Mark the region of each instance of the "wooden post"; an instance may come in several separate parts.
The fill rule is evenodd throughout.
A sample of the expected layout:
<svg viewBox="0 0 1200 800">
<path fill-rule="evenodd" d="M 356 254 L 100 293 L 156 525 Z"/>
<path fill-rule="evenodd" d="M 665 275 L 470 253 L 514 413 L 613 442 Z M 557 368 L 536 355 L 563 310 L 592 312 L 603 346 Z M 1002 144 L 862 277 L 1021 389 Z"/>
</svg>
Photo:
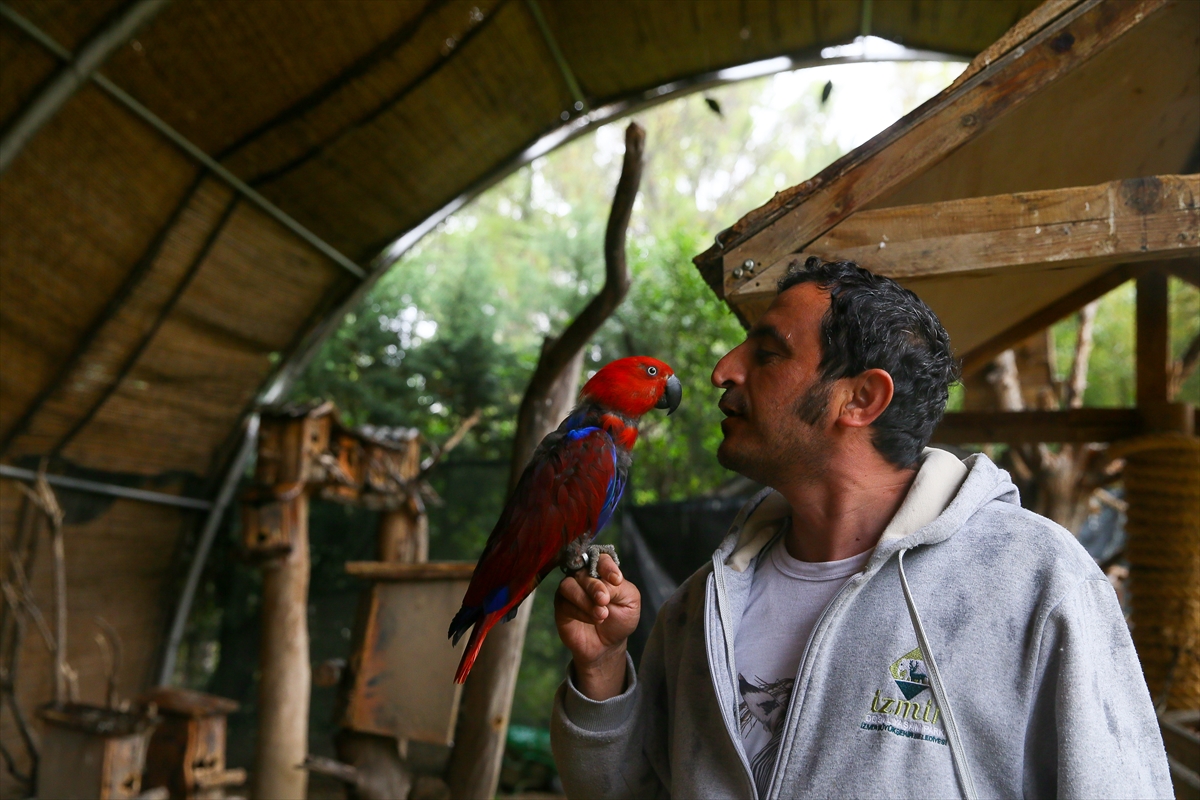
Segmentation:
<svg viewBox="0 0 1200 800">
<path fill-rule="evenodd" d="M 1137 405 L 1142 417 L 1144 430 L 1148 433 L 1174 431 L 1192 435 L 1194 431 L 1194 411 L 1190 405 L 1170 402 L 1170 370 L 1168 278 L 1165 272 L 1151 271 L 1137 278 L 1136 321 L 1136 371 Z"/>
<path fill-rule="evenodd" d="M 394 797 L 407 797 L 416 778 L 404 758 L 408 742 L 392 737 L 356 730 L 348 725 L 350 719 L 343 719 L 341 728 L 335 736 L 335 746 L 340 765 L 350 767 L 341 779 L 354 789 L 352 795 L 360 800 L 383 800 Z M 381 511 L 377 531 L 379 562 L 402 563 L 423 563 L 428 561 L 428 520 L 416 498 L 411 498 L 401 508 Z M 407 481 L 414 481 L 420 473 L 420 446 L 418 440 L 412 440 L 399 468 L 400 477 Z M 364 600 L 372 609 L 378 601 L 378 587 L 372 586 Z M 347 702 L 344 693 L 339 705 L 344 708 Z M 357 640 L 354 647 L 361 648 L 366 644 Z M 347 684 L 343 683 L 342 693 L 348 691 Z M 362 652 L 351 660 L 356 664 Z"/>
<path fill-rule="evenodd" d="M 308 542 L 308 496 L 301 493 L 287 502 L 289 509 L 283 516 L 290 529 L 291 552 L 264 567 L 258 722 L 258 733 L 252 795 L 256 798 L 303 798 L 306 794 L 307 772 L 298 768 L 306 756 L 311 676 L 307 619 L 307 602 L 310 562 Z"/>
<path fill-rule="evenodd" d="M 308 536 L 308 499 L 306 481 L 309 470 L 309 455 L 328 439 L 328 422 L 310 418 L 263 420 L 255 482 L 271 491 L 276 500 L 253 518 L 263 531 L 246 530 L 247 537 L 274 543 L 263 565 L 263 601 L 261 622 L 258 730 L 251 794 L 256 798 L 302 798 L 306 795 L 307 772 L 299 767 L 306 757 L 311 680 L 307 610 L 310 558 Z"/>
<path fill-rule="evenodd" d="M 429 545 L 427 517 L 423 514 L 407 508 L 397 510 L 385 511 L 380 514 L 378 530 L 379 558 L 380 562 L 423 563 L 428 561 L 428 549 Z"/>
<path fill-rule="evenodd" d="M 1151 272 L 1138 278 L 1136 284 L 1136 367 L 1137 405 L 1142 408 L 1167 403 L 1169 354 L 1168 333 L 1168 281 L 1165 273 Z"/>
</svg>

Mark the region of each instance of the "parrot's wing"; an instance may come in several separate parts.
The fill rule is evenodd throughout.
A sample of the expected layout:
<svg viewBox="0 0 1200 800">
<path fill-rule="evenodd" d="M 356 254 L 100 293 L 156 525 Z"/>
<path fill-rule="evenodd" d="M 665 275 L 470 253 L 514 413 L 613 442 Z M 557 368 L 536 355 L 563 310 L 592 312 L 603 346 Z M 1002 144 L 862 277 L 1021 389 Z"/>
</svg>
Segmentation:
<svg viewBox="0 0 1200 800">
<path fill-rule="evenodd" d="M 624 487 L 625 477 L 617 468 L 617 449 L 607 432 L 596 426 L 567 431 L 558 442 L 541 450 L 525 471 L 488 540 L 463 602 L 464 607 L 481 607 L 482 613 L 491 613 L 522 600 L 555 565 L 564 546 L 582 536 L 591 536 L 607 522 L 618 502 Z"/>
</svg>

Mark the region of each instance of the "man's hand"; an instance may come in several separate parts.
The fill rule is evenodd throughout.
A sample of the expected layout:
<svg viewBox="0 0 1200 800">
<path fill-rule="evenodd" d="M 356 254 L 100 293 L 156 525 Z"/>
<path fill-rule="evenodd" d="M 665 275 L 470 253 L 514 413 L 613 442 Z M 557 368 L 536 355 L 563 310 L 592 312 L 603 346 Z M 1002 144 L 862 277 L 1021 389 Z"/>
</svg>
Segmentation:
<svg viewBox="0 0 1200 800">
<path fill-rule="evenodd" d="M 555 596 L 555 619 L 561 640 L 572 653 L 577 687 L 581 693 L 593 700 L 601 701 L 617 696 L 624 690 L 626 641 L 639 624 L 641 604 L 640 592 L 633 584 L 625 581 L 619 568 L 610 556 L 603 554 L 599 561 L 599 578 L 591 578 L 584 569 L 563 579 Z"/>
</svg>

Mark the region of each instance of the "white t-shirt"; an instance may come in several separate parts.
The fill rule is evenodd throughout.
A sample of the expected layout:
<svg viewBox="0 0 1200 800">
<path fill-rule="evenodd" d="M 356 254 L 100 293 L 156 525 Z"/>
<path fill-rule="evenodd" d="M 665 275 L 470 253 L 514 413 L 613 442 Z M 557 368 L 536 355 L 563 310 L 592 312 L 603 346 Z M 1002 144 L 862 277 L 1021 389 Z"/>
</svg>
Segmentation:
<svg viewBox="0 0 1200 800">
<path fill-rule="evenodd" d="M 794 681 L 810 635 L 824 609 L 849 578 L 863 570 L 873 550 L 839 561 L 814 563 L 801 561 L 788 554 L 782 536 L 761 556 L 735 642 L 735 653 L 741 697 L 739 721 L 744 745 L 761 795 L 765 796 L 776 759 Z"/>
</svg>

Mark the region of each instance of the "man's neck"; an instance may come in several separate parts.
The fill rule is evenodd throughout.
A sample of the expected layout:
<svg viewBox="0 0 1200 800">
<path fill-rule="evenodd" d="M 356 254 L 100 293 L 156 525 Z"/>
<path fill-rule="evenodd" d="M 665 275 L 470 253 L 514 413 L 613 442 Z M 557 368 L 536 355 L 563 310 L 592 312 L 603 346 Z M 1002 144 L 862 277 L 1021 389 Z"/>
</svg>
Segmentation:
<svg viewBox="0 0 1200 800">
<path fill-rule="evenodd" d="M 835 462 L 826 463 L 819 478 L 776 487 L 792 508 L 791 525 L 784 543 L 791 557 L 807 562 L 827 562 L 850 558 L 873 548 L 901 505 L 916 475 L 916 469 L 898 469 L 885 462 L 864 470 L 860 460 L 855 470 Z"/>
</svg>

